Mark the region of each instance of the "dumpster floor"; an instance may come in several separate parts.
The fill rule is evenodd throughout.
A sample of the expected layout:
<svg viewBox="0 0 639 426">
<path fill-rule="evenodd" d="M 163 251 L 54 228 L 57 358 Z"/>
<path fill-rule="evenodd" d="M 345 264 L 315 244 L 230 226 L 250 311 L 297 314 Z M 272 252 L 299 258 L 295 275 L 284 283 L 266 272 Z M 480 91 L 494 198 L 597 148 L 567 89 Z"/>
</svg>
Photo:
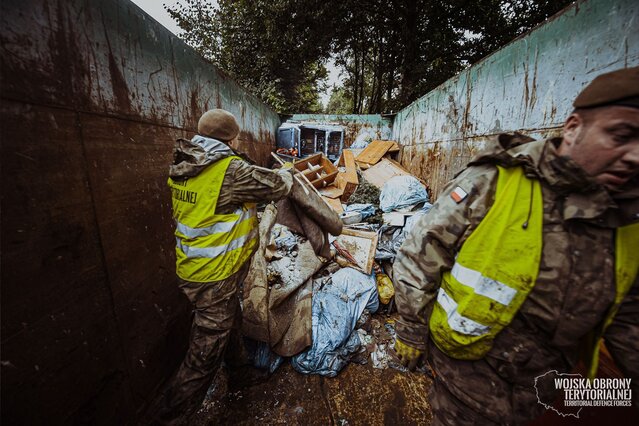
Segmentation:
<svg viewBox="0 0 639 426">
<path fill-rule="evenodd" d="M 350 363 L 334 378 L 300 374 L 293 369 L 289 362 L 285 363 L 268 378 L 257 369 L 250 368 L 239 377 L 228 380 L 226 370 L 222 370 L 212 386 L 213 392 L 189 424 L 199 426 L 216 424 L 229 425 L 391 425 L 429 425 L 433 419 L 427 397 L 431 381 L 425 373 L 403 373 L 392 368 L 375 369 L 370 362 L 365 365 Z M 584 407 L 578 418 L 560 416 L 552 410 L 548 410 L 528 426 L 592 426 L 604 424 L 624 425 L 629 424 L 638 424 L 639 416 L 636 410 L 625 407 Z M 602 363 L 611 365 L 611 360 L 604 357 Z M 556 406 L 561 407 L 559 400 Z"/>
<path fill-rule="evenodd" d="M 301 424 L 308 425 L 401 424 L 430 424 L 432 417 L 426 395 L 431 381 L 424 373 L 403 373 L 392 368 L 376 369 L 369 363 L 365 365 L 350 364 L 334 378 L 300 374 L 293 369 L 288 361 L 267 378 L 244 377 L 244 384 L 227 386 L 224 372 L 215 381 L 215 390 L 191 422 L 196 425 L 223 424 Z M 230 383 L 238 383 L 237 379 Z"/>
</svg>

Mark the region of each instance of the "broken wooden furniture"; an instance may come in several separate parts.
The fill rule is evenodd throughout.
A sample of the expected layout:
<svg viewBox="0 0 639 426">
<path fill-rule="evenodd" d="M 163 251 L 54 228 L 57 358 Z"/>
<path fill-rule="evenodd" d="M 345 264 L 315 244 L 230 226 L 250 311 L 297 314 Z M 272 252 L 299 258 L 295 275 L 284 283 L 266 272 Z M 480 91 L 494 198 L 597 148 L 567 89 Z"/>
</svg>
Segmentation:
<svg viewBox="0 0 639 426">
<path fill-rule="evenodd" d="M 304 159 L 296 161 L 294 164 L 295 169 L 308 179 L 312 186 L 317 189 L 326 187 L 334 182 L 338 174 L 338 169 L 321 153 L 317 153 Z"/>
</svg>

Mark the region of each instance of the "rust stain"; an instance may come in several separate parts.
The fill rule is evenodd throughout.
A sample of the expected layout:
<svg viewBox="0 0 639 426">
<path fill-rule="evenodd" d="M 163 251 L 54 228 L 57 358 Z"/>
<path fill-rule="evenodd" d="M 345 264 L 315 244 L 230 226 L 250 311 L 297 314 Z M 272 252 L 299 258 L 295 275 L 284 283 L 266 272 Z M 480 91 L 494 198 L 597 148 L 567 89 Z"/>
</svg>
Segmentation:
<svg viewBox="0 0 639 426">
<path fill-rule="evenodd" d="M 524 106 L 525 110 L 528 106 L 529 98 L 528 75 L 528 68 L 526 64 L 524 64 L 524 79 L 525 77 L 524 84 Z"/>
<path fill-rule="evenodd" d="M 193 117 L 199 117 L 202 113 L 198 105 L 197 98 L 197 94 L 195 90 L 191 91 L 190 101 L 190 105 L 191 113 Z"/>
<path fill-rule="evenodd" d="M 271 158 L 270 153 L 274 150 L 275 144 L 275 140 L 272 132 L 259 128 L 257 138 L 252 132 L 241 130 L 238 139 L 239 144 L 238 151 L 239 151 L 247 155 L 249 159 L 257 164 L 265 167 L 269 165 Z"/>
<path fill-rule="evenodd" d="M 107 44 L 108 54 L 109 70 L 112 88 L 115 99 L 119 112 L 128 113 L 132 112 L 131 103 L 129 96 L 129 89 L 126 83 L 126 81 L 118 65 L 114 55 L 107 29 L 108 27 L 105 21 L 104 15 L 102 15 L 102 21 L 104 32 L 104 36 Z"/>
<path fill-rule="evenodd" d="M 538 61 L 537 52 L 535 56 L 535 61 L 533 77 L 531 93 L 530 108 L 533 109 L 537 99 L 537 73 Z"/>
<path fill-rule="evenodd" d="M 551 110 L 550 119 L 550 123 L 554 123 L 556 114 L 557 112 L 557 108 L 553 103 Z"/>
<path fill-rule="evenodd" d="M 471 102 L 472 92 L 472 86 L 469 79 L 466 83 L 466 102 L 461 129 L 462 135 L 466 135 L 468 132 L 472 132 L 472 124 L 470 121 Z"/>
</svg>

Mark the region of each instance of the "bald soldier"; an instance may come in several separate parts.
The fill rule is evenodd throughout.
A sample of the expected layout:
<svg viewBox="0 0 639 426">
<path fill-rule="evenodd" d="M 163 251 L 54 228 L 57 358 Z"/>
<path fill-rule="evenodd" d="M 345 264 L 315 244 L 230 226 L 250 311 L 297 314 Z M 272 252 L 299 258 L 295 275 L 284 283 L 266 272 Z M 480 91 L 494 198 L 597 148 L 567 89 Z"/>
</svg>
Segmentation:
<svg viewBox="0 0 639 426">
<path fill-rule="evenodd" d="M 584 361 L 591 377 L 595 374 L 601 337 L 624 375 L 632 380 L 634 405 L 639 401 L 639 253 L 639 67 L 603 74 L 592 81 L 574 101 L 574 110 L 565 121 L 562 137 L 537 142 L 520 134 L 502 134 L 488 150 L 481 153 L 447 186 L 430 212 L 420 220 L 399 251 L 394 267 L 398 313 L 396 350 L 405 365 L 414 366 L 426 355 L 435 377 L 430 397 L 435 425 L 519 425 L 538 417 L 545 408 L 537 400 L 534 378 L 553 370 L 570 374 L 580 359 Z M 539 388 L 545 401 L 554 401 L 555 389 Z"/>
<path fill-rule="evenodd" d="M 238 344 L 241 319 L 237 287 L 246 277 L 249 261 L 258 244 L 256 203 L 274 201 L 288 195 L 292 185 L 292 175 L 286 170 L 275 171 L 248 164 L 235 150 L 240 129 L 233 115 L 223 109 L 214 109 L 203 114 L 198 123 L 198 134 L 190 140 L 178 139 L 174 150 L 174 163 L 170 166 L 168 184 L 172 192 L 173 217 L 176 223 L 176 271 L 181 289 L 193 305 L 194 315 L 189 347 L 184 360 L 162 396 L 159 411 L 151 414 L 158 421 L 168 424 L 183 422 L 199 408 L 214 377 L 221 364 L 230 338 Z"/>
</svg>

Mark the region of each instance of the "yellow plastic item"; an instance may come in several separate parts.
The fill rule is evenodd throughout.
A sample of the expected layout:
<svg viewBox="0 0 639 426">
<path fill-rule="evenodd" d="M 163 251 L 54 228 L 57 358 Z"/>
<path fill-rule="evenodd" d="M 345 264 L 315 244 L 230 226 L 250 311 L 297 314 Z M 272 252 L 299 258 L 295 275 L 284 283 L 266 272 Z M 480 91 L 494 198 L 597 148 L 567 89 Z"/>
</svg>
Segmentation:
<svg viewBox="0 0 639 426">
<path fill-rule="evenodd" d="M 379 297 L 381 304 L 388 304 L 394 296 L 395 293 L 393 284 L 390 278 L 385 274 L 381 273 L 376 275 L 376 280 Z"/>
</svg>

